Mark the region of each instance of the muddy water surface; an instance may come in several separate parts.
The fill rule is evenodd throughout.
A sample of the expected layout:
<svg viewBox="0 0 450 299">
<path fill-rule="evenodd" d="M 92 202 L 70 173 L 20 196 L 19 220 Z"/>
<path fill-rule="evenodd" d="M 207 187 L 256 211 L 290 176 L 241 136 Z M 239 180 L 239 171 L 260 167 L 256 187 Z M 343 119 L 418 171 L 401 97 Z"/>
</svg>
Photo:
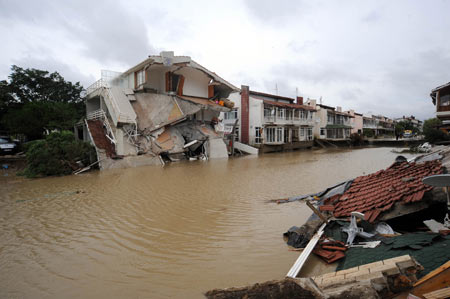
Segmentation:
<svg viewBox="0 0 450 299">
<path fill-rule="evenodd" d="M 270 154 L 259 157 L 247 157 L 223 161 L 174 163 L 165 167 L 149 167 L 89 173 L 77 176 L 31 180 L 1 176 L 0 181 L 0 297 L 27 298 L 195 298 L 211 288 L 236 286 L 283 277 L 297 258 L 299 252 L 288 251 L 281 234 L 293 225 L 301 225 L 311 212 L 303 203 L 273 204 L 267 200 L 320 191 L 326 187 L 363 174 L 373 172 L 390 165 L 396 156 L 389 148 L 368 148 L 355 150 L 310 151 Z"/>
</svg>

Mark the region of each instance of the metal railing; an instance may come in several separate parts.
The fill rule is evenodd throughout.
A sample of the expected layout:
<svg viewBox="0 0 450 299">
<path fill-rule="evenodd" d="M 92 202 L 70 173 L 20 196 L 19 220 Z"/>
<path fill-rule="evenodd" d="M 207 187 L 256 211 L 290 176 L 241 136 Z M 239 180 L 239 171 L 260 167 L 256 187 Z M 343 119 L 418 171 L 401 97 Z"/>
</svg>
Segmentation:
<svg viewBox="0 0 450 299">
<path fill-rule="evenodd" d="M 89 120 L 101 120 L 103 123 L 107 131 L 107 135 L 106 135 L 115 145 L 117 142 L 111 126 L 110 125 L 107 117 L 105 112 L 103 110 L 99 109 L 92 112 L 88 113 L 86 119 Z"/>
<path fill-rule="evenodd" d="M 113 111 L 115 120 L 116 123 L 122 122 L 123 123 L 135 123 L 135 120 L 124 113 L 122 113 L 120 109 L 116 99 L 111 91 L 111 88 L 107 81 L 103 79 L 99 79 L 88 87 L 86 90 L 86 96 L 98 90 L 98 89 L 102 89 L 101 93 L 102 92 L 105 97 L 109 98 L 109 102 Z M 104 102 L 108 105 L 107 101 Z"/>
</svg>

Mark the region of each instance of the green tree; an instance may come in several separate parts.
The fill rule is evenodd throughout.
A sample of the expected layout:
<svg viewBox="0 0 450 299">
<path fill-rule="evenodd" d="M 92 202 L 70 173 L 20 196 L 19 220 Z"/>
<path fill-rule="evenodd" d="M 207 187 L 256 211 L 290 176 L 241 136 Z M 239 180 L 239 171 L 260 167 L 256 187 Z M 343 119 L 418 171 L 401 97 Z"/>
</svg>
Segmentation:
<svg viewBox="0 0 450 299">
<path fill-rule="evenodd" d="M 431 143 L 434 143 L 439 141 L 448 140 L 448 135 L 438 128 L 442 123 L 439 119 L 435 118 L 430 118 L 432 119 L 425 120 L 423 126 L 423 132 L 425 140 Z"/>
<path fill-rule="evenodd" d="M 0 120 L 2 127 L 6 127 L 10 134 L 23 134 L 30 140 L 38 139 L 42 138 L 47 131 L 58 130 L 71 130 L 73 126 L 84 114 L 84 107 L 82 95 L 83 88 L 78 81 L 74 84 L 64 80 L 64 78 L 56 72 L 52 73 L 46 71 L 35 69 L 26 69 L 13 65 L 9 77 L 9 82 L 5 80 L 0 82 Z"/>
</svg>

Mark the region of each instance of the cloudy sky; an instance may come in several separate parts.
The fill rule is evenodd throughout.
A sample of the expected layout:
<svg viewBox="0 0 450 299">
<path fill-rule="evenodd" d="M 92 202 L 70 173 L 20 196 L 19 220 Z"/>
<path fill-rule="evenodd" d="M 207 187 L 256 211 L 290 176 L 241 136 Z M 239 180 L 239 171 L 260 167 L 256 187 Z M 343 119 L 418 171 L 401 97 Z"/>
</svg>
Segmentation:
<svg viewBox="0 0 450 299">
<path fill-rule="evenodd" d="M 38 1 L 0 0 L 0 80 L 7 79 L 12 64 L 60 72 L 68 80 L 79 81 L 86 87 L 100 77 L 101 69 L 123 71 L 143 60 L 149 55 L 172 49 L 176 55 L 187 55 L 237 86 L 248 85 L 253 90 L 295 97 L 297 88 L 298 95 L 322 100 L 323 104 L 357 110 L 361 113 L 383 114 L 390 117 L 399 117 L 412 114 L 421 119 L 433 117 L 433 107 L 429 94 L 432 88 L 450 81 L 450 0 L 411 1 L 348 1 L 344 0 L 328 1 L 268 1 L 264 0 L 230 1 L 122 1 L 118 0 Z"/>
</svg>

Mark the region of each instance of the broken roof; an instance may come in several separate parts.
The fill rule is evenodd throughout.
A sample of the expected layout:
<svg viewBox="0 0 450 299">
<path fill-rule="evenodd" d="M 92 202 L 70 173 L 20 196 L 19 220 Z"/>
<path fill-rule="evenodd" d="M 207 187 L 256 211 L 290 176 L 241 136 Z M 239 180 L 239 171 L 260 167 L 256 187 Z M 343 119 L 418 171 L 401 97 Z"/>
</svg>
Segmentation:
<svg viewBox="0 0 450 299">
<path fill-rule="evenodd" d="M 264 103 L 270 105 L 279 107 L 290 108 L 300 109 L 312 111 L 316 111 L 313 107 L 304 105 L 295 104 L 278 102 L 266 100 L 263 100 Z"/>
<path fill-rule="evenodd" d="M 197 104 L 201 105 L 205 108 L 221 112 L 227 112 L 231 111 L 231 109 L 224 106 L 222 106 L 206 98 L 187 96 L 177 96 L 179 99 L 188 101 Z"/>
<path fill-rule="evenodd" d="M 200 70 L 206 74 L 215 81 L 225 85 L 233 91 L 239 91 L 240 89 L 235 86 L 219 76 L 215 73 L 207 69 L 193 60 L 188 56 L 174 56 L 173 52 L 167 51 L 165 52 L 161 52 L 160 55 L 151 55 L 146 59 L 124 72 L 122 75 L 126 75 L 133 72 L 137 71 L 147 66 L 154 64 L 161 64 L 169 66 L 172 65 L 181 65 L 187 67 L 191 67 Z"/>
<path fill-rule="evenodd" d="M 425 185 L 421 182 L 424 177 L 437 174 L 441 174 L 443 170 L 440 160 L 435 160 L 422 163 L 409 163 L 407 162 L 395 163 L 388 168 L 369 175 L 357 177 L 344 194 L 334 196 L 328 200 L 327 204 L 334 204 L 334 217 L 341 217 L 350 216 L 351 212 L 356 211 L 364 213 L 367 221 L 372 222 L 383 212 L 388 210 L 396 203 L 400 203 L 404 204 L 421 201 L 426 191 L 430 191 L 433 187 Z"/>
<path fill-rule="evenodd" d="M 346 256 L 338 265 L 337 270 L 342 270 L 352 268 L 361 265 L 408 254 L 416 259 L 425 269 L 419 273 L 419 277 L 423 276 L 450 260 L 450 236 L 438 236 L 440 235 L 424 232 L 410 233 L 390 238 L 385 238 L 379 246 L 375 248 L 360 248 L 362 247 L 349 248 L 346 252 Z"/>
</svg>

